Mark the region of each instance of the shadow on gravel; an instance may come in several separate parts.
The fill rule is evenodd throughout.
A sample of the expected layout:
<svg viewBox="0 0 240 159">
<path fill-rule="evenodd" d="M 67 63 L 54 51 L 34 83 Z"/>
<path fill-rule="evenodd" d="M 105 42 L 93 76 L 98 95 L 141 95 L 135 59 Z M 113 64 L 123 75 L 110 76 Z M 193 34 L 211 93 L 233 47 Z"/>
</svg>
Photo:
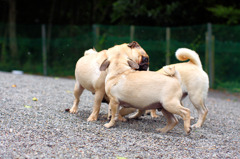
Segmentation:
<svg viewBox="0 0 240 159">
<path fill-rule="evenodd" d="M 157 131 L 156 129 L 163 128 L 166 124 L 166 120 L 163 116 L 159 115 L 161 116 L 158 118 L 153 119 L 150 115 L 145 115 L 138 119 L 129 119 L 128 117 L 126 122 L 117 121 L 115 126 L 114 127 L 109 129 L 110 130 L 119 131 L 126 130 L 135 131 L 145 133 L 152 133 L 170 136 L 176 137 L 177 136 L 187 136 L 184 131 L 183 124 L 183 120 L 180 118 L 178 118 L 179 122 L 174 128 L 174 129 L 169 132 L 165 134 L 162 133 Z M 109 122 L 107 119 L 107 115 L 103 113 L 100 113 L 97 121 L 89 122 L 87 122 L 87 118 L 88 118 L 91 113 L 91 111 L 81 110 L 79 110 L 77 114 L 71 114 L 68 112 L 64 112 L 64 114 L 68 114 L 71 116 L 75 116 L 79 122 L 86 122 L 90 125 L 95 126 L 101 127 L 105 129 L 103 125 Z M 195 119 L 191 122 L 196 123 Z M 188 135 L 191 136 L 191 135 L 192 134 Z M 118 129 L 114 129 L 115 128 L 116 128 Z"/>
</svg>

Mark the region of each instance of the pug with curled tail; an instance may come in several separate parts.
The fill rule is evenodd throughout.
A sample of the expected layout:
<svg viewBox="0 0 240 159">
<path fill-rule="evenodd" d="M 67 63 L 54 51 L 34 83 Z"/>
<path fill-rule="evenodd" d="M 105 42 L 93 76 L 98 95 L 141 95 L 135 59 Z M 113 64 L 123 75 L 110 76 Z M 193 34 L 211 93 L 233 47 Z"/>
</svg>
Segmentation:
<svg viewBox="0 0 240 159">
<path fill-rule="evenodd" d="M 203 70 L 201 62 L 199 56 L 195 51 L 185 48 L 181 48 L 176 51 L 175 55 L 178 60 L 183 61 L 189 60 L 188 62 L 180 63 L 169 65 L 167 66 L 171 67 L 175 67 L 175 69 L 179 72 L 181 79 L 183 87 L 182 92 L 183 90 L 183 95 L 182 99 L 183 99 L 188 95 L 190 100 L 196 109 L 198 113 L 198 119 L 197 123 L 193 124 L 192 127 L 195 128 L 200 128 L 203 124 L 206 119 L 206 118 L 208 111 L 207 107 L 205 105 L 209 87 L 209 79 L 207 73 Z M 127 109 L 123 108 L 119 113 L 123 116 L 129 114 L 135 111 L 135 110 L 131 108 L 131 109 L 127 108 Z M 166 71 L 165 67 L 164 67 L 158 71 L 159 73 L 167 75 L 169 71 Z M 156 109 L 152 109 L 154 110 L 151 110 L 151 116 L 153 117 L 157 117 L 156 113 Z"/>
<path fill-rule="evenodd" d="M 175 118 L 173 114 L 179 115 L 183 118 L 184 124 L 184 129 L 186 134 L 189 134 L 191 130 L 190 125 L 190 110 L 182 106 L 181 100 L 183 93 L 182 94 L 181 80 L 178 72 L 174 68 L 168 69 L 164 69 L 173 76 L 167 76 L 157 72 L 149 71 L 136 71 L 139 67 L 138 63 L 134 60 L 123 54 L 120 53 L 116 54 L 109 54 L 103 62 L 100 67 L 100 71 L 107 71 L 107 75 L 105 81 L 105 91 L 109 99 L 109 106 L 111 109 L 111 118 L 110 122 L 103 125 L 107 128 L 113 127 L 118 119 L 119 111 L 119 106 L 126 107 L 134 108 L 139 110 L 139 112 L 131 118 L 137 118 L 143 114 L 147 109 L 161 109 L 164 115 L 167 119 L 167 125 L 163 128 L 158 130 L 165 133 L 173 129 L 178 122 L 177 118 Z"/>
</svg>

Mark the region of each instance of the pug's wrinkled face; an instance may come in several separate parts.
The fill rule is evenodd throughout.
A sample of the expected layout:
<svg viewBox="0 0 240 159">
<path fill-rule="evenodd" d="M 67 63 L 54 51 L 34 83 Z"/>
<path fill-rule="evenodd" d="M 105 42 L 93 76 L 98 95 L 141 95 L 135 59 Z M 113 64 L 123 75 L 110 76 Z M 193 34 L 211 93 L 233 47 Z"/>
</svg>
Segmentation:
<svg viewBox="0 0 240 159">
<path fill-rule="evenodd" d="M 139 69 L 136 69 L 140 71 L 144 71 L 148 70 L 149 66 L 149 57 L 148 55 L 142 47 L 135 41 L 132 42 L 127 45 L 132 49 L 132 53 L 134 57 L 138 57 L 138 61 L 137 59 L 139 65 Z"/>
</svg>

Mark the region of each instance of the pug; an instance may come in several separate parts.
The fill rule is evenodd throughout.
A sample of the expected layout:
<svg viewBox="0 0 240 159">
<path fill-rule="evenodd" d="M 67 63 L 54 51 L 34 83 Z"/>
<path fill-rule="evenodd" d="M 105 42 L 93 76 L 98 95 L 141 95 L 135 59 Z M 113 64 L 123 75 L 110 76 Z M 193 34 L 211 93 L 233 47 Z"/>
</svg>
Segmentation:
<svg viewBox="0 0 240 159">
<path fill-rule="evenodd" d="M 209 79 L 207 73 L 202 69 L 202 65 L 200 59 L 198 55 L 195 51 L 185 48 L 181 48 L 176 51 L 175 55 L 178 60 L 183 61 L 189 60 L 188 62 L 180 63 L 169 65 L 167 66 L 171 67 L 175 67 L 175 68 L 179 73 L 180 74 L 183 87 L 182 92 L 183 90 L 183 95 L 182 100 L 188 95 L 190 100 L 198 112 L 198 119 L 197 123 L 193 124 L 192 127 L 198 128 L 202 126 L 206 118 L 208 111 L 207 107 L 205 106 L 205 102 L 207 97 L 209 86 Z M 120 111 L 120 115 L 126 115 L 131 113 L 135 111 L 134 109 L 125 109 L 125 108 Z M 169 75 L 169 71 L 166 71 L 165 67 L 156 72 L 166 75 Z M 151 116 L 153 117 L 157 117 L 156 113 L 156 109 L 152 109 L 154 110 L 151 110 Z"/>
<path fill-rule="evenodd" d="M 120 45 L 116 45 L 110 49 L 97 52 L 93 49 L 87 50 L 84 54 L 84 56 L 79 59 L 76 64 L 75 73 L 76 83 L 75 81 L 74 93 L 75 99 L 73 105 L 71 109 L 65 109 L 71 113 L 77 113 L 78 109 L 78 105 L 80 101 L 80 97 L 82 93 L 85 89 L 92 92 L 94 95 L 94 101 L 93 110 L 91 114 L 86 121 L 93 121 L 97 120 L 99 114 L 101 103 L 105 95 L 105 79 L 107 74 L 106 71 L 100 71 L 99 68 L 102 63 L 107 57 L 110 54 L 121 54 L 130 58 L 134 60 L 140 66 L 138 70 L 147 70 L 149 65 L 149 56 L 141 46 L 135 41 L 128 44 L 126 43 Z"/>
<path fill-rule="evenodd" d="M 184 129 L 187 135 L 191 132 L 190 123 L 190 109 L 183 107 L 181 103 L 182 93 L 181 81 L 179 73 L 173 68 L 169 69 L 172 76 L 167 76 L 157 72 L 147 71 L 136 71 L 139 67 L 138 63 L 127 56 L 123 54 L 119 53 L 117 54 L 109 54 L 100 66 L 100 70 L 105 72 L 107 69 L 107 75 L 105 81 L 105 91 L 109 99 L 109 105 L 111 109 L 111 118 L 110 122 L 103 125 L 107 128 L 113 127 L 118 119 L 119 111 L 119 106 L 132 108 L 139 109 L 139 112 L 131 118 L 137 118 L 143 114 L 147 109 L 161 109 L 164 115 L 167 119 L 167 125 L 163 128 L 157 130 L 165 133 L 173 129 L 178 122 L 177 118 L 175 118 L 173 114 L 178 114 L 183 118 L 184 124 Z"/>
</svg>

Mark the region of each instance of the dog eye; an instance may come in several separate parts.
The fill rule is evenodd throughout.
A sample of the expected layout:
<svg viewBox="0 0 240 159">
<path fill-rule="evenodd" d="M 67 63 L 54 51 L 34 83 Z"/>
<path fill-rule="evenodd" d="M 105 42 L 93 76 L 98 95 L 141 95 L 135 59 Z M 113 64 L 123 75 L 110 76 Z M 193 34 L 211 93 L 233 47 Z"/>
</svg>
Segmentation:
<svg viewBox="0 0 240 159">
<path fill-rule="evenodd" d="M 148 62 L 148 58 L 143 56 L 142 57 L 142 61 L 144 62 Z"/>
</svg>

